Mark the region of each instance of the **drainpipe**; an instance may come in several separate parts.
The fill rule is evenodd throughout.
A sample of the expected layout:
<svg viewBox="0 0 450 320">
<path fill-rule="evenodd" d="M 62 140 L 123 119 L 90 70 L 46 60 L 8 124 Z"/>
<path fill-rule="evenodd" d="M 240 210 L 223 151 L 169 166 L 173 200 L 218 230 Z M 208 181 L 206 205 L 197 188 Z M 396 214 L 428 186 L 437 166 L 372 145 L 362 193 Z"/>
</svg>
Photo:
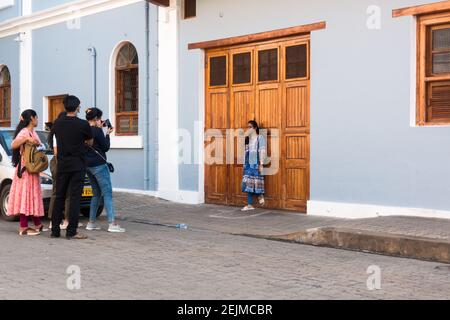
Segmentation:
<svg viewBox="0 0 450 320">
<path fill-rule="evenodd" d="M 97 79 L 97 67 L 96 69 L 97 61 L 97 53 L 95 47 L 92 46 L 88 48 L 88 50 L 91 54 L 93 62 L 92 69 L 92 107 L 97 107 L 97 83 L 96 85 Z"/>
<path fill-rule="evenodd" d="M 150 65 L 150 26 L 149 28 L 150 20 L 150 6 L 149 2 L 146 2 L 145 15 L 145 36 L 146 58 L 145 63 L 146 67 L 145 76 L 146 80 L 145 83 L 145 106 L 144 139 L 144 189 L 149 191 L 150 187 L 150 168 L 149 170 L 150 162 L 150 106 Z"/>
</svg>

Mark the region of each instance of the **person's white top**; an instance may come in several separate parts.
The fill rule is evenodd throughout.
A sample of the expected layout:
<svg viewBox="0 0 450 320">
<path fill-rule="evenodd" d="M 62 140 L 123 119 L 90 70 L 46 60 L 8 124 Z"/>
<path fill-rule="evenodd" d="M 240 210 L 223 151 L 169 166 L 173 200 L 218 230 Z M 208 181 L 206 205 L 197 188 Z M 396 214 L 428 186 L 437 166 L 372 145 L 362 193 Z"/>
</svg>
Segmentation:
<svg viewBox="0 0 450 320">
<path fill-rule="evenodd" d="M 56 135 L 53 135 L 53 147 L 57 147 L 57 142 Z"/>
</svg>

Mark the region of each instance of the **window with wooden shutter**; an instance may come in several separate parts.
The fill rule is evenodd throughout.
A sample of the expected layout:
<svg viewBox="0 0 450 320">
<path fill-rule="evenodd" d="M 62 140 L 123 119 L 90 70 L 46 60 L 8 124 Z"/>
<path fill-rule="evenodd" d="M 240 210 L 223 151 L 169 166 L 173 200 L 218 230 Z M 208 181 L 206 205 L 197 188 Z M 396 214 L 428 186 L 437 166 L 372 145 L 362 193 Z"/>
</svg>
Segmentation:
<svg viewBox="0 0 450 320">
<path fill-rule="evenodd" d="M 116 120 L 116 135 L 138 135 L 139 105 L 139 64 L 137 50 L 131 43 L 125 43 L 119 52 L 116 63 Z"/>
<path fill-rule="evenodd" d="M 416 121 L 418 125 L 435 125 L 450 124 L 450 12 L 444 13 L 424 15 L 418 17 L 418 38 L 417 92 L 417 110 Z"/>
<path fill-rule="evenodd" d="M 258 51 L 258 82 L 274 81 L 278 81 L 278 61 L 279 63 L 278 54 L 278 48 L 269 49 Z"/>
<path fill-rule="evenodd" d="M 192 18 L 196 17 L 196 0 L 184 0 L 184 6 L 183 10 L 184 14 L 184 19 Z"/>
<path fill-rule="evenodd" d="M 245 52 L 243 53 L 238 53 L 233 55 L 233 84 L 246 84 L 251 82 L 251 52 Z"/>
<path fill-rule="evenodd" d="M 210 66 L 209 75 L 209 86 L 212 87 L 217 87 L 226 86 L 228 85 L 227 80 L 227 56 L 216 56 L 214 57 L 210 57 L 210 61 L 209 62 Z"/>
<path fill-rule="evenodd" d="M 6 66 L 0 66 L 0 127 L 11 127 L 11 79 L 10 75 L 9 70 Z"/>
</svg>

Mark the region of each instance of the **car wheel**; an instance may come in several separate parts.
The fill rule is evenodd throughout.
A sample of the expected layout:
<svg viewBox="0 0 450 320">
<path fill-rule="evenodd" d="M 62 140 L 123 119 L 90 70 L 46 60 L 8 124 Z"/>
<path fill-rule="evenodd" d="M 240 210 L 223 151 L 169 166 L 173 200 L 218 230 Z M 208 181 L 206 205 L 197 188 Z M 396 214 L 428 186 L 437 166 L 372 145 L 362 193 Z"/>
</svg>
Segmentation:
<svg viewBox="0 0 450 320">
<path fill-rule="evenodd" d="M 84 208 L 80 210 L 82 211 L 81 212 L 84 217 L 89 218 L 90 214 L 90 208 Z M 104 206 L 99 206 L 97 213 L 97 217 L 101 216 L 102 213 L 104 209 Z"/>
<path fill-rule="evenodd" d="M 7 213 L 7 208 L 10 192 L 11 184 L 6 184 L 1 191 L 0 196 L 0 202 L 1 206 L 0 208 L 3 219 L 7 221 L 16 221 L 17 219 L 17 217 L 13 216 L 8 216 Z"/>
</svg>

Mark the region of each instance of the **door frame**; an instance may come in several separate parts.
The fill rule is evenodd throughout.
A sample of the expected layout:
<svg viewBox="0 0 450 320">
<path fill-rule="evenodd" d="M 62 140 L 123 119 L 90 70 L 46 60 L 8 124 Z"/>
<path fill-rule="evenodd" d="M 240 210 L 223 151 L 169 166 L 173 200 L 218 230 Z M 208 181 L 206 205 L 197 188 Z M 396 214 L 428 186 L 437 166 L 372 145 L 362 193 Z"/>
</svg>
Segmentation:
<svg viewBox="0 0 450 320">
<path fill-rule="evenodd" d="M 206 178 L 205 174 L 207 165 L 203 160 L 205 155 L 204 152 L 204 147 L 206 143 L 204 139 L 204 135 L 206 130 L 206 111 L 208 100 L 207 95 L 209 87 L 209 76 L 208 72 L 209 68 L 205 68 L 206 64 L 210 62 L 205 59 L 212 54 L 227 51 L 231 52 L 228 56 L 227 89 L 232 90 L 230 85 L 232 70 L 232 64 L 230 60 L 232 59 L 231 50 L 239 51 L 239 50 L 251 47 L 270 47 L 277 43 L 284 42 L 285 44 L 290 43 L 306 43 L 308 49 L 307 77 L 303 80 L 308 81 L 309 102 L 308 105 L 308 117 L 310 117 L 311 104 L 310 88 L 311 84 L 311 33 L 307 33 L 300 35 L 295 35 L 276 38 L 270 38 L 253 42 L 213 48 L 202 50 L 200 68 L 203 82 L 200 87 L 201 92 L 199 106 L 199 119 L 202 119 L 201 134 L 201 145 L 199 159 L 203 159 L 199 166 L 199 197 L 204 203 L 206 199 Z M 309 153 L 307 179 L 308 188 L 306 197 L 305 214 L 307 211 L 307 206 L 310 199 L 311 185 L 311 181 L 310 177 L 311 173 L 310 156 L 311 146 L 310 142 L 311 126 L 310 118 L 309 119 L 309 136 L 308 143 Z M 281 81 L 284 72 L 283 65 L 285 45 L 279 48 L 279 60 L 278 81 Z M 252 75 L 252 83 L 258 83 L 257 58 L 257 50 L 255 50 L 252 60 L 255 65 L 255 71 Z M 296 80 L 284 80 L 285 86 Z M 280 207 L 285 203 L 280 199 Z M 230 188 L 230 182 L 227 182 L 227 189 Z M 283 141 L 280 141 L 280 149 L 283 145 Z M 280 190 L 282 196 L 286 191 Z M 291 208 L 286 207 L 286 210 L 294 210 Z M 285 99 L 282 93 L 281 100 Z M 283 170 L 281 163 L 280 170 Z M 229 94 L 231 100 L 231 92 Z"/>
<path fill-rule="evenodd" d="M 63 98 L 69 95 L 67 94 L 59 94 L 57 95 L 45 96 L 43 99 L 43 120 L 41 124 L 43 129 L 45 129 L 45 123 L 48 122 L 49 122 L 50 110 L 50 101 L 53 99 Z"/>
</svg>

